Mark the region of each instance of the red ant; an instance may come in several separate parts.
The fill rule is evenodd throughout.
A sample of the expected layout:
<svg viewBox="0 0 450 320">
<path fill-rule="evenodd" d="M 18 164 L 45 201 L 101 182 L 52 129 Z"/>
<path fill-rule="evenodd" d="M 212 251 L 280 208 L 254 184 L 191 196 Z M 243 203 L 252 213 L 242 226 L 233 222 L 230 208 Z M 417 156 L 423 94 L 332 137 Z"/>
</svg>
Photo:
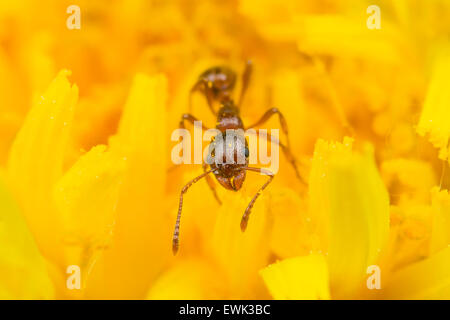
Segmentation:
<svg viewBox="0 0 450 320">
<path fill-rule="evenodd" d="M 221 66 L 211 68 L 202 73 L 190 92 L 190 102 L 193 93 L 199 91 L 205 96 L 210 109 L 217 118 L 216 128 L 220 131 L 221 139 L 214 138 L 210 144 L 214 144 L 215 150 L 222 150 L 223 159 L 220 163 L 208 161 L 203 163 L 204 173 L 198 176 L 186 184 L 181 191 L 178 211 L 173 238 L 173 254 L 177 253 L 179 246 L 179 231 L 183 200 L 183 196 L 191 186 L 199 180 L 205 177 L 209 186 L 218 202 L 222 204 L 216 193 L 214 182 L 209 174 L 213 173 L 220 184 L 228 190 L 237 191 L 242 187 L 247 171 L 253 171 L 266 175 L 270 178 L 257 192 L 248 205 L 242 217 L 240 225 L 242 232 L 246 229 L 251 210 L 256 200 L 262 192 L 274 178 L 274 174 L 268 170 L 261 168 L 248 167 L 249 150 L 247 142 L 244 137 L 231 131 L 226 129 L 243 130 L 255 127 L 265 123 L 271 116 L 278 114 L 282 130 L 287 138 L 287 145 L 282 144 L 278 141 L 273 141 L 281 147 L 285 155 L 292 165 L 299 180 L 303 182 L 297 168 L 295 159 L 290 151 L 287 124 L 283 114 L 276 108 L 272 108 L 265 112 L 261 119 L 252 125 L 245 128 L 240 116 L 240 107 L 249 83 L 252 70 L 252 63 L 248 60 L 242 78 L 242 88 L 237 106 L 231 97 L 236 81 L 236 73 L 228 67 Z M 182 115 L 179 128 L 184 128 L 185 121 L 193 123 L 198 119 L 188 113 Z M 213 102 L 219 102 L 221 106 L 218 112 L 214 111 Z M 235 143 L 227 144 L 223 141 L 230 141 L 226 137 L 230 138 L 230 132 L 234 133 L 231 138 Z M 234 159 L 233 163 L 225 163 L 226 155 Z M 235 161 L 240 157 L 245 157 L 243 161 Z M 268 134 L 266 140 L 272 140 Z M 203 125 L 204 130 L 209 129 Z"/>
</svg>

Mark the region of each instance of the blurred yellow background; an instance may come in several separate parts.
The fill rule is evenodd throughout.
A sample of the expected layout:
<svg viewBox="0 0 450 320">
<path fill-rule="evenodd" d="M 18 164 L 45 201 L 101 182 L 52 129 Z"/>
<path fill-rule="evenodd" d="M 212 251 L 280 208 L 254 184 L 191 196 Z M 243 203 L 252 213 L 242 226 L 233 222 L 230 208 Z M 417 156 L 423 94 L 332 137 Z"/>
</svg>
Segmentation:
<svg viewBox="0 0 450 320">
<path fill-rule="evenodd" d="M 385 1 L 328 0 L 138 1 L 22 1 L 0 2 L 0 298 L 9 299 L 337 299 L 383 299 L 450 298 L 450 210 L 448 152 L 450 129 L 450 2 L 443 0 L 407 0 Z M 291 144 L 308 188 L 301 185 L 282 153 L 279 173 L 256 203 L 246 233 L 239 231 L 240 219 L 250 199 L 266 178 L 248 173 L 243 189 L 236 193 L 217 189 L 224 205 L 218 206 L 205 181 L 200 181 L 185 194 L 178 256 L 171 255 L 171 240 L 181 187 L 202 172 L 201 166 L 185 165 L 172 169 L 170 134 L 178 125 L 182 113 L 187 112 L 189 91 L 200 73 L 212 66 L 225 63 L 241 74 L 246 59 L 253 59 L 254 71 L 241 113 L 245 124 L 256 121 L 270 107 L 278 107 L 287 119 Z M 192 113 L 210 127 L 216 123 L 202 96 L 196 94 Z M 68 29 L 69 5 L 80 6 L 80 29 Z M 372 273 L 367 271 L 372 264 L 381 269 L 381 289 L 369 289 Z M 81 267 L 81 289 L 70 289 L 71 265 Z M 380 10 L 380 28 L 368 29 L 373 13 L 367 8 L 376 4 Z M 276 118 L 264 128 L 280 128 Z"/>
</svg>

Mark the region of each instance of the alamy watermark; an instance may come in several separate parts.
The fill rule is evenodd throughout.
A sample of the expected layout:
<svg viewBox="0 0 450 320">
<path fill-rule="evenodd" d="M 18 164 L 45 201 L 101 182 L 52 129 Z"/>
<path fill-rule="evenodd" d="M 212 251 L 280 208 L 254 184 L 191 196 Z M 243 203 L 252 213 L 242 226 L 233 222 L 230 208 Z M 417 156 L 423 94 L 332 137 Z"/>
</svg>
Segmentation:
<svg viewBox="0 0 450 320">
<path fill-rule="evenodd" d="M 66 13 L 71 15 L 66 19 L 66 25 L 69 30 L 78 29 L 82 28 L 81 27 L 81 10 L 79 6 L 77 5 L 71 5 L 67 7 L 66 12 Z"/>
<path fill-rule="evenodd" d="M 381 29 L 381 11 L 379 6 L 375 5 L 370 5 L 369 7 L 368 5 L 366 12 L 371 15 L 367 18 L 366 24 L 368 29 L 372 30 L 377 29 Z"/>
<path fill-rule="evenodd" d="M 70 290 L 77 289 L 81 289 L 81 270 L 79 266 L 77 265 L 69 265 L 67 268 L 66 273 L 69 274 L 66 281 L 66 287 Z"/>
<path fill-rule="evenodd" d="M 371 265 L 367 267 L 367 274 L 371 274 L 370 275 L 367 279 L 366 284 L 368 289 L 370 290 L 377 289 L 381 289 L 381 270 L 379 266 L 377 265 Z"/>
</svg>

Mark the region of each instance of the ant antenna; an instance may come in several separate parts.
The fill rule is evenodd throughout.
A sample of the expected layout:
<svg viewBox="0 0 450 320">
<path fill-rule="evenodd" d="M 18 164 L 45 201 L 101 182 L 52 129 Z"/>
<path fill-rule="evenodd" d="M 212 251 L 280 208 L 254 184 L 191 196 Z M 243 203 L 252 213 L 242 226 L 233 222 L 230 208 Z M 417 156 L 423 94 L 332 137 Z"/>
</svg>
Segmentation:
<svg viewBox="0 0 450 320">
<path fill-rule="evenodd" d="M 253 68 L 253 65 L 251 60 L 247 60 L 246 66 L 242 76 L 242 86 L 240 95 L 238 103 L 238 107 L 240 107 L 241 106 L 246 92 L 249 84 Z"/>
<path fill-rule="evenodd" d="M 197 181 L 206 176 L 210 173 L 214 171 L 213 170 L 209 170 L 198 176 L 186 184 L 183 188 L 181 192 L 179 202 L 179 206 L 175 228 L 172 243 L 172 248 L 174 256 L 178 251 L 179 247 L 179 232 L 181 215 L 183 202 L 183 196 L 191 186 L 197 182 Z"/>
<path fill-rule="evenodd" d="M 252 199 L 248 205 L 242 217 L 240 225 L 242 233 L 246 230 L 247 226 L 247 225 L 251 211 L 255 202 L 262 192 L 274 178 L 274 174 L 271 172 L 265 169 L 261 168 L 257 168 L 247 167 L 245 170 L 257 172 L 269 176 L 269 180 L 261 187 Z"/>
</svg>

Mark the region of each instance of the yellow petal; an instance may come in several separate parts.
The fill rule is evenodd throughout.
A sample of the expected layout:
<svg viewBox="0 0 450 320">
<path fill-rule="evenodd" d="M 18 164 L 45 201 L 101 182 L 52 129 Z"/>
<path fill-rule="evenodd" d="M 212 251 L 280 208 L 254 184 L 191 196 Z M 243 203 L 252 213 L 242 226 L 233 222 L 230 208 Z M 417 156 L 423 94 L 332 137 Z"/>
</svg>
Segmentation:
<svg viewBox="0 0 450 320">
<path fill-rule="evenodd" d="M 26 55 L 22 58 L 26 61 L 32 89 L 34 93 L 43 91 L 52 79 L 57 70 L 55 67 L 55 61 L 50 57 L 51 49 L 54 45 L 54 38 L 50 33 L 44 32 L 39 32 L 32 36 L 26 48 Z"/>
<path fill-rule="evenodd" d="M 3 174 L 0 177 L 0 299 L 48 299 L 53 297 L 53 288 L 47 272 L 44 260 L 37 248 L 34 238 L 29 231 L 21 213 L 7 190 L 3 181 Z"/>
<path fill-rule="evenodd" d="M 399 62 L 399 49 L 395 46 L 402 42 L 401 37 L 387 20 L 383 20 L 383 26 L 381 30 L 369 30 L 361 18 L 350 18 L 340 15 L 324 14 L 322 15 L 312 15 L 296 17 L 299 28 L 298 46 L 300 50 L 304 50 L 307 52 L 327 54 L 332 54 L 391 62 Z"/>
<path fill-rule="evenodd" d="M 433 220 L 432 225 L 431 242 L 430 247 L 432 254 L 450 245 L 450 197 L 447 190 L 438 191 L 440 189 L 436 187 L 431 190 L 432 196 L 432 200 Z"/>
<path fill-rule="evenodd" d="M 106 146 L 101 145 L 93 148 L 78 160 L 70 170 L 56 183 L 54 194 L 56 203 L 63 220 L 63 225 L 68 236 L 83 241 L 98 240 L 103 238 L 110 233 L 114 219 L 114 215 L 118 200 L 119 185 L 121 185 L 125 168 L 125 160 L 106 150 Z"/>
<path fill-rule="evenodd" d="M 409 264 L 420 260 L 429 255 L 430 247 L 430 241 L 432 218 L 432 211 L 430 205 L 418 205 L 406 203 L 400 206 L 391 206 L 391 224 L 390 232 L 391 240 L 389 253 L 382 262 L 388 265 L 391 269 L 396 270 Z M 385 270 L 385 272 L 391 270 Z"/>
<path fill-rule="evenodd" d="M 13 68 L 11 61 L 3 47 L 0 50 L 0 101 L 2 101 L 0 108 L 0 163 L 3 167 L 7 160 L 8 152 L 11 145 L 23 119 L 24 106 L 26 105 L 27 98 L 25 94 L 23 94 L 23 81 L 19 80 L 20 76 Z"/>
<path fill-rule="evenodd" d="M 450 299 L 450 268 L 448 267 L 450 263 L 450 248 L 445 248 L 431 257 L 408 266 L 402 269 L 393 275 L 384 291 L 383 298 L 390 299 Z"/>
<path fill-rule="evenodd" d="M 122 182 L 125 166 L 125 160 L 106 150 L 106 146 L 101 145 L 93 148 L 78 160 L 74 165 L 60 180 L 55 186 L 54 195 L 56 205 L 61 215 L 64 232 L 64 239 L 67 249 L 69 265 L 79 265 L 84 274 L 83 281 L 87 280 L 90 269 L 104 248 L 108 247 L 113 230 L 120 186 Z"/>
<path fill-rule="evenodd" d="M 331 288 L 333 297 L 346 298 L 365 284 L 364 279 L 367 266 L 375 263 L 379 252 L 383 247 L 387 239 L 389 227 L 389 201 L 387 192 L 378 173 L 373 157 L 373 152 L 367 145 L 364 153 L 352 152 L 352 140 L 345 137 L 343 143 L 328 143 L 322 140 L 318 141 L 315 149 L 310 177 L 310 191 L 311 215 L 316 221 L 325 252 L 328 252 L 328 262 Z"/>
<path fill-rule="evenodd" d="M 68 135 L 78 94 L 78 90 L 75 85 L 71 86 L 67 78 L 69 71 L 63 70 L 57 76 L 50 85 L 46 92 L 34 103 L 21 129 L 17 135 L 10 152 L 8 164 L 8 174 L 18 198 L 20 206 L 24 209 L 24 213 L 32 231 L 36 238 L 41 250 L 55 260 L 57 256 L 56 252 L 60 249 L 61 239 L 59 233 L 61 228 L 52 204 L 51 194 L 54 183 L 61 177 L 62 171 L 64 152 L 67 146 Z M 60 254 L 58 260 L 62 259 Z"/>
<path fill-rule="evenodd" d="M 446 53 L 438 57 L 435 62 L 432 75 L 426 96 L 419 122 L 417 128 L 417 132 L 423 136 L 428 133 L 429 139 L 433 146 L 439 149 L 439 159 L 448 160 L 448 147 L 450 132 L 450 111 L 449 107 L 450 101 L 450 92 L 447 87 L 450 79 L 450 56 L 447 49 Z"/>
<path fill-rule="evenodd" d="M 204 299 L 224 299 L 226 296 L 226 287 L 224 284 L 222 276 L 213 265 L 199 259 L 190 259 L 178 263 L 173 267 L 167 270 L 157 279 L 147 295 L 147 299 L 170 299 L 174 300 L 185 299 L 191 300 Z"/>
<path fill-rule="evenodd" d="M 264 1 L 255 5 L 250 1 L 242 0 L 239 10 L 244 14 L 258 21 L 257 28 L 266 39 L 273 41 L 288 41 L 297 42 L 299 50 L 309 53 L 355 57 L 393 63 L 400 61 L 400 54 L 399 45 L 404 42 L 400 34 L 388 19 L 383 19 L 381 30 L 371 30 L 366 27 L 366 19 L 370 16 L 365 14 L 367 6 L 359 3 L 357 9 L 352 9 L 359 14 L 336 13 L 331 10 L 320 14 L 308 14 L 301 8 L 302 4 L 297 1 L 279 4 L 272 1 Z"/>
<path fill-rule="evenodd" d="M 329 299 L 330 297 L 328 279 L 328 273 L 326 261 L 323 255 L 314 254 L 307 256 L 291 258 L 273 264 L 261 270 L 260 273 L 264 280 L 271 294 L 274 299 L 292 299 L 296 300 Z"/>
<path fill-rule="evenodd" d="M 269 252 L 269 246 L 270 222 L 268 214 L 268 209 L 264 197 L 266 193 L 262 194 L 255 204 L 252 210 L 246 231 L 242 232 L 240 228 L 240 224 L 242 216 L 247 206 L 251 199 L 247 194 L 247 188 L 250 182 L 246 181 L 247 185 L 240 190 L 240 193 L 225 193 L 223 199 L 223 204 L 218 211 L 216 222 L 213 233 L 212 245 L 210 249 L 225 273 L 224 281 L 229 283 L 231 299 L 248 298 L 256 298 L 261 297 L 259 287 L 262 286 L 257 272 L 267 263 Z M 261 184 L 262 178 L 252 177 Z M 255 182 L 252 187 L 258 186 Z"/>
<path fill-rule="evenodd" d="M 271 214 L 273 218 L 273 225 L 270 237 L 271 250 L 281 259 L 289 258 L 296 256 L 309 254 L 311 250 L 319 250 L 317 238 L 313 232 L 311 221 L 304 199 L 300 198 L 298 194 L 289 188 L 273 188 L 269 204 Z"/>
<path fill-rule="evenodd" d="M 93 267 L 88 295 L 92 297 L 129 298 L 142 298 L 146 295 L 149 285 L 159 274 L 171 255 L 171 239 L 173 225 L 166 213 L 166 203 L 161 200 L 165 198 L 166 179 L 167 151 L 166 140 L 162 137 L 167 137 L 165 113 L 167 92 L 167 81 L 163 75 L 148 76 L 138 73 L 135 77 L 121 120 L 118 134 L 111 142 L 111 152 L 127 158 L 127 165 L 117 207 L 117 216 L 113 239 L 113 244 Z"/>
<path fill-rule="evenodd" d="M 383 179 L 391 192 L 391 196 L 397 204 L 406 203 L 410 204 L 415 203 L 429 203 L 429 191 L 437 182 L 437 180 L 432 165 L 427 162 L 414 159 L 398 158 L 383 162 L 381 166 L 381 171 Z"/>
</svg>

